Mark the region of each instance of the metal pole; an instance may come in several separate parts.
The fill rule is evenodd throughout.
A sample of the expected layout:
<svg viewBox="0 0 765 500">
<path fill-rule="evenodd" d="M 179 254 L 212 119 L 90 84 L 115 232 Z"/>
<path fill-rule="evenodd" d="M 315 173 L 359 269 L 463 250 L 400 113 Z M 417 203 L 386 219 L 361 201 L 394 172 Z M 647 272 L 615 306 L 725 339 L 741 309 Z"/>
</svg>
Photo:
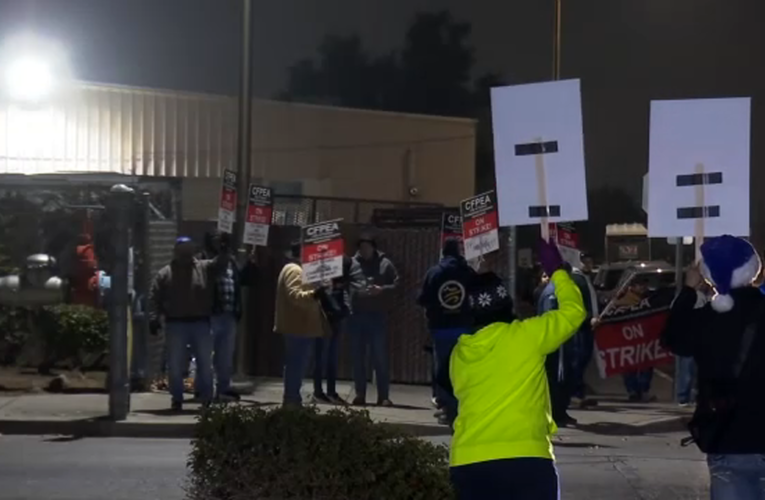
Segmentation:
<svg viewBox="0 0 765 500">
<path fill-rule="evenodd" d="M 679 295 L 682 289 L 684 280 L 683 271 L 683 237 L 677 237 L 675 244 L 675 269 L 676 291 L 676 295 Z M 677 392 L 678 386 L 678 382 L 680 375 L 680 364 L 677 355 L 675 358 L 675 365 L 673 387 L 673 399 L 675 403 L 679 403 Z"/>
<path fill-rule="evenodd" d="M 251 124 L 252 120 L 251 107 L 252 100 L 251 59 L 252 4 L 250 0 L 242 0 L 242 34 L 241 61 L 240 65 L 241 75 L 238 116 L 238 135 L 237 139 L 238 157 L 237 167 L 238 175 L 238 188 L 235 239 L 236 246 L 242 244 L 244 231 L 244 224 L 248 199 L 248 191 L 251 178 Z"/>
<path fill-rule="evenodd" d="M 553 34 L 554 32 L 553 43 L 553 80 L 559 80 L 561 76 L 561 39 L 562 17 L 562 0 L 555 0 L 554 25 Z"/>
<path fill-rule="evenodd" d="M 518 302 L 517 301 L 517 226 L 511 226 L 509 231 L 508 246 L 508 250 L 509 254 L 508 259 L 508 285 L 511 297 L 515 308 L 517 309 Z"/>
<path fill-rule="evenodd" d="M 110 203 L 114 227 L 112 240 L 113 248 L 113 260 L 109 307 L 109 332 L 110 336 L 109 367 L 109 418 L 116 421 L 125 420 L 130 410 L 130 396 L 128 354 L 128 275 L 130 235 L 130 210 L 134 195 L 133 190 L 124 185 L 116 185 L 111 188 Z"/>
<path fill-rule="evenodd" d="M 133 312 L 133 342 L 131 376 L 131 385 L 134 391 L 139 390 L 149 390 L 151 379 L 149 364 L 149 332 L 147 306 L 151 277 L 149 252 L 150 196 L 149 192 L 141 192 L 135 206 L 136 221 L 133 225 L 134 231 L 133 236 L 135 275 L 134 285 L 136 297 L 135 304 L 136 308 Z"/>
</svg>

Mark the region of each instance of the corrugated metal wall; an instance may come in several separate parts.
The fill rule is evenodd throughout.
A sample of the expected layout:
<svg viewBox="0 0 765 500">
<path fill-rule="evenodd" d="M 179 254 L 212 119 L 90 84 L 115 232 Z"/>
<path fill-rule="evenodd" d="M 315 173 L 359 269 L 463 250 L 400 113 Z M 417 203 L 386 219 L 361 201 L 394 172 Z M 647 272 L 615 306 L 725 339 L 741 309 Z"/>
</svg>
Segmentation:
<svg viewBox="0 0 765 500">
<path fill-rule="evenodd" d="M 236 167 L 237 101 L 232 97 L 107 86 L 82 85 L 40 109 L 23 108 L 6 101 L 0 102 L 0 174 L 103 173 L 189 178 L 218 179 L 223 169 Z M 475 125 L 473 120 L 413 115 L 259 100 L 252 102 L 252 177 L 277 182 L 303 182 L 302 194 L 411 201 L 423 201 L 453 205 L 473 193 L 475 169 Z M 204 207 L 205 214 L 215 212 L 217 182 L 189 184 L 188 206 Z M 418 187 L 419 195 L 411 199 L 409 188 Z"/>
<path fill-rule="evenodd" d="M 127 88 L 90 86 L 85 85 L 72 90 L 59 100 L 42 109 L 23 108 L 8 102 L 0 103 L 0 174 L 35 174 L 65 172 L 91 173 L 108 172 L 134 175 L 190 177 L 219 176 L 221 167 L 235 165 L 236 104 L 233 98 Z"/>
</svg>

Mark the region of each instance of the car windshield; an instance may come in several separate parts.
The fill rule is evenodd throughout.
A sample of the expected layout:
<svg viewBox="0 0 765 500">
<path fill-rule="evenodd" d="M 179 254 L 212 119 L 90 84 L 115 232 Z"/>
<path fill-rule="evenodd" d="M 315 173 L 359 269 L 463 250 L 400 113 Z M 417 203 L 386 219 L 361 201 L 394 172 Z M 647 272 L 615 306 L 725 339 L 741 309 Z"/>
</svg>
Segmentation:
<svg viewBox="0 0 765 500">
<path fill-rule="evenodd" d="M 612 290 L 616 288 L 625 270 L 623 269 L 600 269 L 597 274 L 593 283 L 596 288 L 607 291 Z"/>
</svg>

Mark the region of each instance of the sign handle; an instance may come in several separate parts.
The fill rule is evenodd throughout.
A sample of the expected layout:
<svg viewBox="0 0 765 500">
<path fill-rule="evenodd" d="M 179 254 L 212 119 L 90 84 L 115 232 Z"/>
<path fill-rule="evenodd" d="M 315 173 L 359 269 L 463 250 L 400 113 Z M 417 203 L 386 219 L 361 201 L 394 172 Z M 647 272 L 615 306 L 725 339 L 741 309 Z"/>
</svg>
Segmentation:
<svg viewBox="0 0 765 500">
<path fill-rule="evenodd" d="M 702 207 L 702 216 L 695 221 L 695 230 L 694 234 L 695 246 L 695 261 L 698 262 L 701 260 L 701 246 L 704 240 L 706 211 L 705 206 L 705 183 L 701 181 L 695 188 L 696 207 Z M 695 169 L 695 173 L 703 179 L 705 167 L 703 163 L 698 163 Z"/>
<path fill-rule="evenodd" d="M 535 167 L 536 173 L 539 204 L 545 211 L 546 214 L 548 210 L 546 183 L 546 175 L 543 155 L 541 152 L 535 155 Z M 540 223 L 541 236 L 544 241 L 548 242 L 550 238 L 549 224 L 547 214 L 541 218 Z M 543 142 L 543 138 L 536 138 L 535 141 L 541 145 Z M 543 151 L 542 147 L 539 151 Z"/>
</svg>

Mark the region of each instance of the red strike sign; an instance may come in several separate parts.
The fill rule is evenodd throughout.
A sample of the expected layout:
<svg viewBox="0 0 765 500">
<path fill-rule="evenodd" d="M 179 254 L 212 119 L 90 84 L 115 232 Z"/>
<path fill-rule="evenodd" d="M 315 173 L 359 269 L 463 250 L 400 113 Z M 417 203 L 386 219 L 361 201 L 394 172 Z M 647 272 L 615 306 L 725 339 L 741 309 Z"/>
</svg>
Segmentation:
<svg viewBox="0 0 765 500">
<path fill-rule="evenodd" d="M 645 369 L 672 362 L 673 358 L 672 354 L 661 347 L 659 336 L 669 313 L 664 312 L 637 319 L 631 322 L 623 322 L 599 326 L 596 333 L 598 353 L 604 377 Z"/>
<path fill-rule="evenodd" d="M 236 174 L 227 170 L 224 174 L 221 192 L 220 204 L 220 208 L 224 210 L 233 212 L 236 208 L 237 199 L 236 182 Z"/>
<path fill-rule="evenodd" d="M 478 236 L 482 234 L 488 233 L 498 228 L 498 216 L 496 211 L 493 211 L 473 219 L 465 220 L 463 227 L 465 237 L 470 238 Z"/>
</svg>

